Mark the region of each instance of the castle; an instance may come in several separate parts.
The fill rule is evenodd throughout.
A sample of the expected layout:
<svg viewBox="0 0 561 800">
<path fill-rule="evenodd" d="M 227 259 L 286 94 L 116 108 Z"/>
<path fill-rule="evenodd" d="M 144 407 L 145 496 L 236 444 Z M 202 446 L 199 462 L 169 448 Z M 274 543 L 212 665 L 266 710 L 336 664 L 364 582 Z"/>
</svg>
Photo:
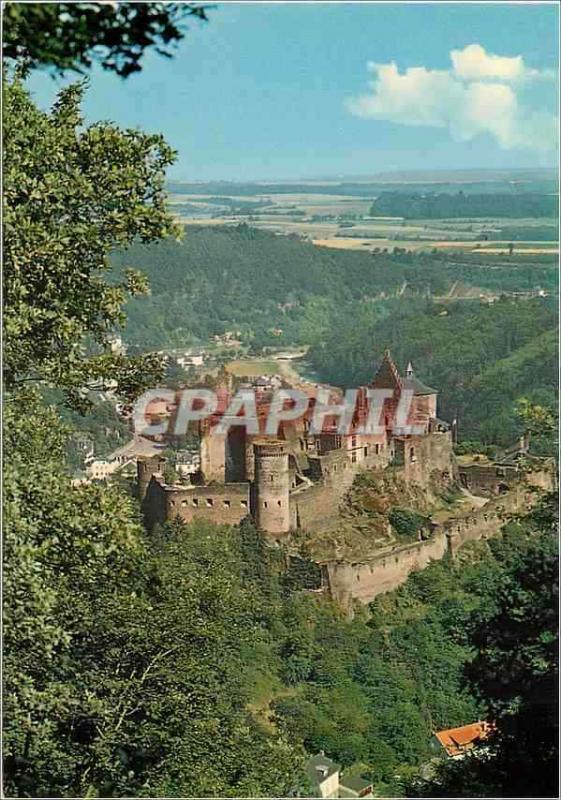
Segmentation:
<svg viewBox="0 0 561 800">
<path fill-rule="evenodd" d="M 441 481 L 450 482 L 455 476 L 450 427 L 437 417 L 437 392 L 420 381 L 409 364 L 405 376 L 401 377 L 387 350 L 371 385 L 358 390 L 354 417 L 347 433 L 338 433 L 336 415 L 327 415 L 320 434 L 309 431 L 316 398 L 311 396 L 308 411 L 293 422 L 282 422 L 275 439 L 259 434 L 248 435 L 242 426 L 232 426 L 226 434 L 219 432 L 216 422 L 221 412 L 200 425 L 200 475 L 189 485 L 167 484 L 163 476 L 165 460 L 157 456 L 137 462 L 139 491 L 149 525 L 178 516 L 187 523 L 197 517 L 219 523 L 236 524 L 249 515 L 269 538 L 280 541 L 293 530 L 318 528 L 336 515 L 340 501 L 360 468 L 382 469 L 392 465 L 401 468 L 406 479 L 423 485 L 436 470 Z M 360 432 L 369 410 L 368 388 L 387 390 L 388 397 L 382 407 L 380 432 L 375 434 Z M 397 410 L 403 390 L 410 392 L 411 400 L 407 422 L 416 433 L 403 433 L 397 425 Z M 265 394 L 260 397 L 257 412 L 262 427 L 271 403 Z"/>
<path fill-rule="evenodd" d="M 310 423 L 315 405 L 315 393 L 311 390 L 308 410 L 297 420 L 282 423 L 275 438 L 262 435 L 271 400 L 264 391 L 257 402 L 259 433 L 249 435 L 244 427 L 234 425 L 224 434 L 216 423 L 225 416 L 225 405 L 199 426 L 200 470 L 189 485 L 165 482 L 165 460 L 158 455 L 137 461 L 139 494 L 148 527 L 177 517 L 186 522 L 198 519 L 234 525 L 249 516 L 272 544 L 291 544 L 291 535 L 300 530 L 309 532 L 331 529 L 338 519 L 340 505 L 360 470 L 391 471 L 406 483 L 429 490 L 431 486 L 460 486 L 478 496 L 483 506 L 433 526 L 430 536 L 411 543 L 391 545 L 357 561 L 349 557 L 318 559 L 318 590 L 325 590 L 346 608 L 353 598 L 368 604 L 378 593 L 391 590 L 403 583 L 412 570 L 424 568 L 431 560 L 454 554 L 464 543 L 498 533 L 507 515 L 530 509 L 542 492 L 555 486 L 555 461 L 530 457 L 525 440 L 507 452 L 499 462 L 458 464 L 453 451 L 451 426 L 437 417 L 437 391 L 416 378 L 410 363 L 402 377 L 387 350 L 371 385 L 358 388 L 353 420 L 346 434 L 339 433 L 336 416 L 328 413 L 320 433 L 312 432 Z M 368 389 L 386 390 L 378 433 L 364 433 L 363 423 L 370 411 Z M 398 415 L 399 402 L 405 391 L 410 401 L 406 427 Z"/>
</svg>

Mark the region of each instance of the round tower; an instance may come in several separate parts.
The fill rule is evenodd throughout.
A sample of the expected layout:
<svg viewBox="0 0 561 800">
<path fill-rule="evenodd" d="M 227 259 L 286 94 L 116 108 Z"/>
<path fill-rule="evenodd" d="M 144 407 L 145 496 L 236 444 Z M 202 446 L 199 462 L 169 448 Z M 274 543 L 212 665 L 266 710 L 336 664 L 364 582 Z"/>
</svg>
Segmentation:
<svg viewBox="0 0 561 800">
<path fill-rule="evenodd" d="M 137 473 L 138 495 L 140 500 L 143 501 L 146 495 L 149 484 L 153 475 L 161 472 L 164 468 L 166 459 L 159 455 L 142 458 L 137 460 Z"/>
<path fill-rule="evenodd" d="M 254 482 L 255 498 L 255 521 L 258 528 L 268 533 L 277 534 L 287 533 L 290 529 L 289 489 L 290 485 L 289 468 L 289 459 L 287 447 L 283 440 L 259 440 L 253 444 L 254 452 L 255 476 Z"/>
</svg>

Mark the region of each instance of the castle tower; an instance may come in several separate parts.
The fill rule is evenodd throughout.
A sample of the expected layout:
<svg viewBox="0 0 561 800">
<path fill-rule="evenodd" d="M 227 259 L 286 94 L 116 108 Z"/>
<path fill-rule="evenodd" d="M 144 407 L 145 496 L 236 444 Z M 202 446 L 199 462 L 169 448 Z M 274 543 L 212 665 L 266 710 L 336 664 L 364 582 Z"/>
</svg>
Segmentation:
<svg viewBox="0 0 561 800">
<path fill-rule="evenodd" d="M 163 471 L 166 459 L 159 455 L 155 455 L 137 460 L 137 471 L 138 493 L 141 503 L 146 495 L 149 484 L 153 475 Z"/>
<path fill-rule="evenodd" d="M 371 385 L 374 388 L 388 388 L 398 392 L 402 389 L 402 382 L 395 364 L 388 349 L 384 351 L 383 359 Z"/>
<path fill-rule="evenodd" d="M 254 485 L 254 515 L 256 524 L 259 529 L 272 534 L 279 534 L 288 533 L 290 526 L 289 489 L 290 485 L 289 466 L 289 458 L 286 443 L 280 440 L 267 440 L 263 439 L 254 443 L 255 478 Z"/>
</svg>

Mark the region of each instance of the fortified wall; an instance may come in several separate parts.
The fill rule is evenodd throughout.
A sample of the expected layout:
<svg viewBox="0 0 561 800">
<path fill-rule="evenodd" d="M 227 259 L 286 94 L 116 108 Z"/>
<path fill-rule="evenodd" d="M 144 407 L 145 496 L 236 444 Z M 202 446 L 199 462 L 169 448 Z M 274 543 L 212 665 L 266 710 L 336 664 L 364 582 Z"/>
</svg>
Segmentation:
<svg viewBox="0 0 561 800">
<path fill-rule="evenodd" d="M 339 604 L 348 608 L 352 600 L 367 604 L 380 594 L 394 590 L 404 583 L 412 571 L 424 569 L 431 561 L 442 559 L 446 553 L 453 558 L 459 549 L 468 542 L 484 539 L 497 534 L 510 515 L 528 511 L 538 502 L 544 489 L 554 489 L 555 476 L 550 467 L 530 474 L 529 480 L 520 479 L 506 492 L 485 504 L 480 509 L 435 525 L 429 539 L 399 546 L 381 552 L 366 560 L 359 562 L 330 561 L 322 563 L 322 585 Z"/>
</svg>

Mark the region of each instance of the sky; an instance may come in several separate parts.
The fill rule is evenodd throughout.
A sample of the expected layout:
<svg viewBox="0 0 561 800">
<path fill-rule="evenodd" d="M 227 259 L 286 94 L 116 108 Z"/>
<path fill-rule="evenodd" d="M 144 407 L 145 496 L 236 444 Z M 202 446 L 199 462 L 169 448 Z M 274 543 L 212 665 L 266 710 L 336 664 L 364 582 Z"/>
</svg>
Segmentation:
<svg viewBox="0 0 561 800">
<path fill-rule="evenodd" d="M 110 120 L 122 126 L 161 132 L 179 155 L 168 176 L 178 180 L 268 180 L 370 175 L 386 170 L 553 167 L 557 162 L 558 109 L 557 105 L 559 4 L 431 3 L 221 3 L 208 12 L 209 23 L 192 21 L 172 60 L 148 53 L 141 73 L 125 80 L 96 68 L 90 73 L 84 108 L 87 121 Z M 36 100 L 44 108 L 51 103 L 59 86 L 70 81 L 35 72 L 28 82 Z"/>
</svg>

